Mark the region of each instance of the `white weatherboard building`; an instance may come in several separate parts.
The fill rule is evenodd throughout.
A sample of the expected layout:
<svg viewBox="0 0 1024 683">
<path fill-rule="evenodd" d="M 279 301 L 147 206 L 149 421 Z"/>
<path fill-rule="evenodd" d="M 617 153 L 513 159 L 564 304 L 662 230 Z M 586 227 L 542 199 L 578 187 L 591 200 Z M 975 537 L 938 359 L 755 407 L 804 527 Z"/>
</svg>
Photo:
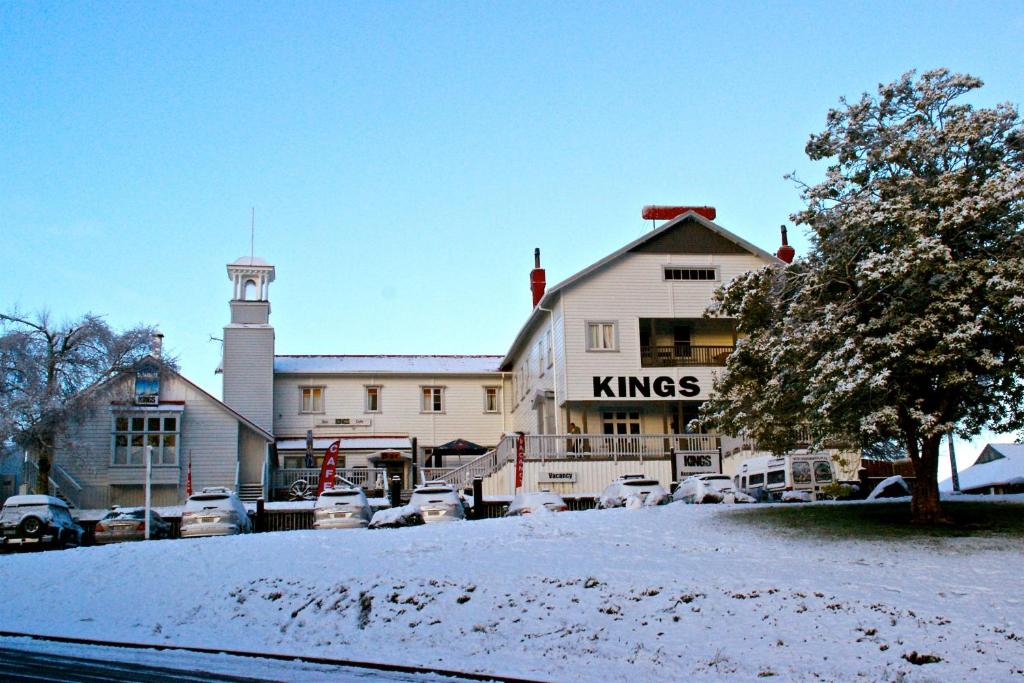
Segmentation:
<svg viewBox="0 0 1024 683">
<path fill-rule="evenodd" d="M 295 496 L 316 485 L 322 453 L 335 440 L 342 441 L 339 476 L 372 489 L 397 475 L 407 489 L 417 480 L 443 479 L 461 487 L 482 477 L 486 494 L 507 494 L 512 490 L 517 431 L 525 433 L 525 486 L 567 493 L 596 493 L 621 474 L 644 473 L 666 484 L 689 473 L 735 469 L 734 460 L 750 455 L 754 447 L 734 439 L 687 431 L 737 340 L 735 321 L 703 316 L 715 289 L 743 272 L 783 262 L 713 222 L 713 209 L 681 209 L 674 218 L 546 291 L 538 254 L 531 280 L 534 308 L 504 356 L 277 355 L 269 299 L 276 268 L 260 258 L 243 257 L 226 266 L 232 290 L 223 348 L 223 403 L 209 396 L 179 375 L 166 372 L 157 392 L 115 406 L 76 429 L 69 442 L 88 443 L 88 457 L 58 457 L 61 493 L 82 505 L 137 502 L 141 496 L 141 456 L 134 450 L 139 444 L 172 442 L 174 454 L 160 464 L 158 503 L 182 501 L 187 453 L 193 462 L 193 486 L 225 485 L 239 489 L 246 498 Z"/>
</svg>

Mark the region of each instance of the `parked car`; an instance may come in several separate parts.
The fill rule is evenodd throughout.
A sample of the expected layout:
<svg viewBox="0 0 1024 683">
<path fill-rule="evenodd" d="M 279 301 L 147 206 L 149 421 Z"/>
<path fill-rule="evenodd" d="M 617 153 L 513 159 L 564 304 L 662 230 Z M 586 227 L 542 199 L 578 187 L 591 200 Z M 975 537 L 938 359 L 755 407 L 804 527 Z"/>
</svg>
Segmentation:
<svg viewBox="0 0 1024 683">
<path fill-rule="evenodd" d="M 643 475 L 625 475 L 613 481 L 602 493 L 598 501 L 597 507 L 603 509 L 626 506 L 641 505 L 649 506 L 661 504 L 669 500 L 668 492 L 655 480 L 647 478 Z"/>
<path fill-rule="evenodd" d="M 504 516 L 515 516 L 540 512 L 559 512 L 568 510 L 566 503 L 559 495 L 549 491 L 521 493 L 516 494 Z"/>
<path fill-rule="evenodd" d="M 46 495 L 17 495 L 7 498 L 0 513 L 0 544 L 5 546 L 50 545 L 61 548 L 81 545 L 83 529 L 72 519 L 68 505 L 61 499 Z"/>
<path fill-rule="evenodd" d="M 732 479 L 727 475 L 711 473 L 694 475 L 687 477 L 681 482 L 672 495 L 673 500 L 688 503 L 702 504 L 719 503 L 746 503 L 753 502 L 753 498 L 743 493 L 734 490 Z"/>
<path fill-rule="evenodd" d="M 125 541 L 139 541 L 145 539 L 145 508 L 129 508 L 113 507 L 96 525 L 94 531 L 94 539 L 96 544 L 104 544 Z M 171 524 L 165 520 L 151 508 L 150 513 L 150 539 L 165 539 L 170 537 L 171 529 Z"/>
<path fill-rule="evenodd" d="M 314 516 L 313 529 L 332 529 L 365 528 L 371 520 L 371 510 L 369 502 L 363 490 L 357 487 L 344 487 L 325 490 L 318 498 L 314 506 Z"/>
<path fill-rule="evenodd" d="M 461 499 L 455 489 L 443 481 L 431 481 L 414 489 L 408 507 L 421 515 L 424 523 L 431 523 L 457 521 L 465 519 L 465 510 Z"/>
<path fill-rule="evenodd" d="M 235 492 L 225 487 L 208 487 L 190 497 L 186 504 L 181 521 L 180 535 L 184 538 L 208 536 L 230 535 L 251 532 L 252 526 L 247 511 Z"/>
<path fill-rule="evenodd" d="M 786 492 L 805 492 L 814 500 L 825 497 L 821 490 L 836 482 L 837 476 L 832 460 L 827 453 L 795 453 L 782 456 L 763 456 L 752 458 L 740 464 L 734 477 L 734 487 L 761 502 L 768 501 L 780 501 Z M 788 499 L 795 500 L 807 497 L 790 495 Z"/>
</svg>

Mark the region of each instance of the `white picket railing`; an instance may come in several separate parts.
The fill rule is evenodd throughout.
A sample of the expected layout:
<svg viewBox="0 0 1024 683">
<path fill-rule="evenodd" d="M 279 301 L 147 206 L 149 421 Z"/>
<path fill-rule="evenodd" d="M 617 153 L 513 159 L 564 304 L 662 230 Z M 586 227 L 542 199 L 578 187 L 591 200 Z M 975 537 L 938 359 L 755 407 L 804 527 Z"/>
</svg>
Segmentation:
<svg viewBox="0 0 1024 683">
<path fill-rule="evenodd" d="M 348 482 L 353 485 L 368 489 L 374 489 L 386 487 L 386 470 L 382 468 L 337 468 L 336 473 L 336 484 Z M 320 468 L 291 468 L 277 470 L 274 474 L 274 489 L 290 489 L 298 481 L 303 481 L 315 491 L 319 482 Z"/>
<path fill-rule="evenodd" d="M 506 437 L 501 440 L 496 448 L 464 464 L 454 468 L 421 468 L 422 476 L 424 481 L 443 481 L 457 488 L 469 487 L 475 478 L 482 479 L 499 470 L 508 462 L 514 459 L 515 453 L 515 442 Z"/>
<path fill-rule="evenodd" d="M 525 458 L 529 460 L 541 460 L 566 458 L 596 460 L 635 460 L 668 458 L 673 452 L 707 453 L 717 451 L 720 444 L 718 436 L 699 434 L 646 434 L 612 435 L 588 433 L 589 434 L 525 435 Z M 515 435 L 506 437 L 514 443 Z"/>
</svg>

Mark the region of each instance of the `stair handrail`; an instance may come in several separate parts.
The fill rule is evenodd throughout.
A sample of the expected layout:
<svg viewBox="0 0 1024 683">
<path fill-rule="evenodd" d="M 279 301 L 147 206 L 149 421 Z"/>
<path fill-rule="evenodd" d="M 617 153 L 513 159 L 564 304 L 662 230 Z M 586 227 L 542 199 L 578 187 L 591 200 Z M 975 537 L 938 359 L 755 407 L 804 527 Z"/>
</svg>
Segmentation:
<svg viewBox="0 0 1024 683">
<path fill-rule="evenodd" d="M 497 447 L 488 451 L 482 455 L 447 472 L 440 476 L 440 480 L 444 481 L 452 486 L 467 485 L 476 477 L 483 478 L 497 471 L 509 461 L 514 451 L 514 443 L 509 436 L 503 436 Z"/>
</svg>

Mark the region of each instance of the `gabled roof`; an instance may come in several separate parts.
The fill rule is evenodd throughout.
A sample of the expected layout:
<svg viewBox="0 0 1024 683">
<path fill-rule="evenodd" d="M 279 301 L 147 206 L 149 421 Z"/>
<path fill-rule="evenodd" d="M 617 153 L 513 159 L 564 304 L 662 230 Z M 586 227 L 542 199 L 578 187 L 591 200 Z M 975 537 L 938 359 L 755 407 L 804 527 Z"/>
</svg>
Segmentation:
<svg viewBox="0 0 1024 683">
<path fill-rule="evenodd" d="M 433 375 L 452 374 L 475 375 L 497 373 L 501 356 L 495 355 L 276 355 L 274 359 L 274 374 L 420 374 Z"/>
<path fill-rule="evenodd" d="M 691 210 L 671 220 L 642 236 L 548 289 L 518 333 L 508 351 L 502 359 L 500 367 L 507 370 L 510 366 L 512 357 L 526 340 L 534 324 L 542 314 L 541 308 L 549 308 L 561 292 L 579 283 L 630 252 L 645 244 L 658 239 L 676 227 L 686 222 L 693 221 L 744 251 L 760 257 L 773 264 L 786 265 L 780 259 L 727 230 L 723 227 Z"/>
<path fill-rule="evenodd" d="M 958 476 L 961 490 L 966 491 L 1015 484 L 1024 484 L 1024 444 L 988 444 L 973 465 L 959 472 Z M 944 491 L 952 490 L 952 478 L 940 482 L 940 489 Z"/>
</svg>

